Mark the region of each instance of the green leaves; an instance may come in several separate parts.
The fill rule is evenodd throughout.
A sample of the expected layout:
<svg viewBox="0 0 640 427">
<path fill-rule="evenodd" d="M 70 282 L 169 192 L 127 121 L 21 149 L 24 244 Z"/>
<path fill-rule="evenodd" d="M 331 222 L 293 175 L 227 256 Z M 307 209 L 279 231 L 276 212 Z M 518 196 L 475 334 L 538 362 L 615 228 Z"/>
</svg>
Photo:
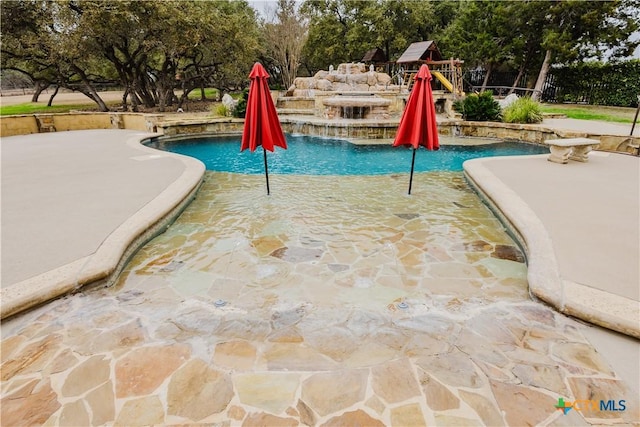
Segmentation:
<svg viewBox="0 0 640 427">
<path fill-rule="evenodd" d="M 555 99 L 559 102 L 585 102 L 589 104 L 631 107 L 637 106 L 637 96 L 640 92 L 640 59 L 617 63 L 608 63 L 592 62 L 580 63 L 572 66 L 555 68 L 551 71 L 555 79 L 555 84 L 559 89 Z"/>
<path fill-rule="evenodd" d="M 248 84 L 247 76 L 251 66 L 258 56 L 259 36 L 255 12 L 245 1 L 181 1 L 175 0 L 153 1 L 146 0 L 136 1 L 129 0 L 115 1 L 76 0 L 70 1 L 13 1 L 0 3 L 2 11 L 2 67 L 17 69 L 34 78 L 74 88 L 90 94 L 96 82 L 118 82 L 128 93 L 134 109 L 139 104 L 151 107 L 173 102 L 173 89 L 183 89 L 183 100 L 192 88 L 207 85 L 217 85 L 223 89 Z"/>
<path fill-rule="evenodd" d="M 248 99 L 249 91 L 250 90 L 247 89 L 243 90 L 242 97 L 240 98 L 236 107 L 233 111 L 233 116 L 237 118 L 245 118 Z"/>
<path fill-rule="evenodd" d="M 501 116 L 501 110 L 498 102 L 494 100 L 493 95 L 491 91 L 485 91 L 478 94 L 472 94 L 468 95 L 462 100 L 456 101 L 454 104 L 454 109 L 462 114 L 462 119 L 470 121 L 499 121 Z"/>
<path fill-rule="evenodd" d="M 424 1 L 371 0 L 367 1 L 353 0 L 306 0 L 301 10 L 308 15 L 310 20 L 309 37 L 304 49 L 305 64 L 309 70 L 327 69 L 329 65 L 360 60 L 366 51 L 378 47 L 382 49 L 390 60 L 395 60 L 403 53 L 410 43 L 432 39 L 435 31 L 443 24 L 433 9 L 437 3 Z M 443 2 L 442 11 L 449 11 L 445 7 L 451 7 L 451 2 Z"/>
<path fill-rule="evenodd" d="M 543 118 L 540 103 L 528 97 L 521 97 L 503 110 L 502 114 L 504 123 L 515 123 L 530 124 L 542 122 Z"/>
</svg>

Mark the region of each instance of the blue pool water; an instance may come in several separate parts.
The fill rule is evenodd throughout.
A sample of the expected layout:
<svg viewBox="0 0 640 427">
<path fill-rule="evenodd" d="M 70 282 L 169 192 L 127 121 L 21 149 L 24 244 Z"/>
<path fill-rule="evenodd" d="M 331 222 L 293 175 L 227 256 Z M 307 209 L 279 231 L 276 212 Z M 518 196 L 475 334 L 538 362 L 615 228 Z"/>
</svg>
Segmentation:
<svg viewBox="0 0 640 427">
<path fill-rule="evenodd" d="M 355 145 L 343 140 L 300 135 L 286 135 L 288 150 L 277 147 L 275 152 L 267 152 L 269 173 L 280 174 L 324 175 L 374 175 L 409 172 L 410 168 L 412 150 L 404 147 L 395 148 L 390 145 Z M 264 173 L 262 148 L 260 146 L 253 154 L 247 150 L 240 152 L 240 136 L 173 141 L 164 141 L 151 146 L 164 150 L 194 157 L 202 161 L 208 170 L 223 172 L 259 174 Z M 545 147 L 514 142 L 501 143 L 471 146 L 441 145 L 439 151 L 429 151 L 421 147 L 416 154 L 415 172 L 433 171 L 461 171 L 463 162 L 467 160 L 480 157 L 537 154 L 548 152 Z"/>
</svg>

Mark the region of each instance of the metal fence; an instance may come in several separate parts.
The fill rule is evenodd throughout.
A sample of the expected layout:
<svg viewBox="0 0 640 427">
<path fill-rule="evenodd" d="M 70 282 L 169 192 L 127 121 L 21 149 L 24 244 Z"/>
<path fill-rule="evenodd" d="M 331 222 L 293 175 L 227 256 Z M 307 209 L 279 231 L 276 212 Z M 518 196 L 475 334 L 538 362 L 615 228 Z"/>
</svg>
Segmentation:
<svg viewBox="0 0 640 427">
<path fill-rule="evenodd" d="M 629 79 L 633 80 L 633 75 L 623 69 L 612 71 L 600 79 L 602 73 L 597 70 L 591 72 L 591 78 L 581 79 L 568 77 L 561 69 L 552 68 L 547 75 L 542 89 L 541 101 L 551 103 L 578 103 L 602 105 L 636 106 L 635 97 L 639 86 L 637 82 L 628 82 Z M 484 89 L 490 90 L 498 97 L 503 97 L 511 93 L 515 93 L 520 96 L 529 95 L 533 93 L 532 83 L 536 76 L 522 75 L 514 88 L 514 82 L 517 76 L 517 72 L 507 72 L 493 71 Z M 463 77 L 465 93 L 482 91 L 486 72 L 482 69 L 466 70 Z"/>
</svg>

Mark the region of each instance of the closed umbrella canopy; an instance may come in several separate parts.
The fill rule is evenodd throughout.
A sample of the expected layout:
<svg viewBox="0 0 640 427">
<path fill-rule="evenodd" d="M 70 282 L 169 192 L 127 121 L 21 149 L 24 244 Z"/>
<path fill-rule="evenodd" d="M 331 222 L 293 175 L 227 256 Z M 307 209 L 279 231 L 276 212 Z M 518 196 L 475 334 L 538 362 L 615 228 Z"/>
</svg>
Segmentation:
<svg viewBox="0 0 640 427">
<path fill-rule="evenodd" d="M 430 150 L 439 150 L 439 144 L 435 108 L 431 87 L 432 76 L 427 65 L 423 64 L 420 69 L 415 78 L 416 79 L 400 122 L 393 146 L 406 145 L 410 145 L 416 149 L 421 145 Z"/>
<path fill-rule="evenodd" d="M 260 63 L 256 63 L 253 67 L 249 76 L 251 80 L 248 98 L 241 147 L 241 152 L 248 148 L 253 153 L 260 144 L 265 149 L 273 152 L 276 145 L 284 149 L 288 148 L 271 95 L 267 82 L 269 75 Z"/>
<path fill-rule="evenodd" d="M 253 153 L 261 144 L 264 154 L 265 173 L 267 189 L 267 194 L 270 193 L 269 187 L 268 170 L 266 150 L 273 152 L 276 145 L 286 150 L 287 147 L 286 142 L 270 92 L 267 82 L 269 75 L 260 63 L 255 63 L 249 76 L 251 80 L 249 92 L 241 145 L 241 151 L 248 149 Z"/>
<path fill-rule="evenodd" d="M 413 147 L 411 171 L 409 188 L 408 192 L 410 195 L 415 161 L 415 152 L 421 145 L 430 150 L 439 150 L 439 144 L 435 108 L 431 87 L 432 76 L 427 65 L 423 63 L 415 78 L 415 82 L 404 111 L 392 146 L 409 145 Z"/>
</svg>

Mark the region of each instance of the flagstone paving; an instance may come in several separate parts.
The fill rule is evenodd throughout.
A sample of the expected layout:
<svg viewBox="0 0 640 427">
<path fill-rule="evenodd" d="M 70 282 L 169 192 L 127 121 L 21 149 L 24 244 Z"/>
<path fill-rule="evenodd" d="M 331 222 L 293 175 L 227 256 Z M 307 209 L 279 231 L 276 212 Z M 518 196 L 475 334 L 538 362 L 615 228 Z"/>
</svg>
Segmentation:
<svg viewBox="0 0 640 427">
<path fill-rule="evenodd" d="M 209 173 L 195 201 L 166 232 L 139 250 L 113 288 L 85 290 L 2 322 L 1 425 L 186 425 L 296 426 L 301 425 L 346 426 L 552 425 L 567 426 L 639 423 L 638 405 L 626 385 L 582 335 L 579 324 L 529 297 L 523 253 L 457 172 L 416 174 L 412 196 L 406 196 L 407 176 L 351 177 L 271 176 L 271 196 L 265 196 L 263 176 Z M 564 401 L 626 399 L 626 411 L 571 410 L 565 415 L 554 407 L 561 397 Z"/>
</svg>

